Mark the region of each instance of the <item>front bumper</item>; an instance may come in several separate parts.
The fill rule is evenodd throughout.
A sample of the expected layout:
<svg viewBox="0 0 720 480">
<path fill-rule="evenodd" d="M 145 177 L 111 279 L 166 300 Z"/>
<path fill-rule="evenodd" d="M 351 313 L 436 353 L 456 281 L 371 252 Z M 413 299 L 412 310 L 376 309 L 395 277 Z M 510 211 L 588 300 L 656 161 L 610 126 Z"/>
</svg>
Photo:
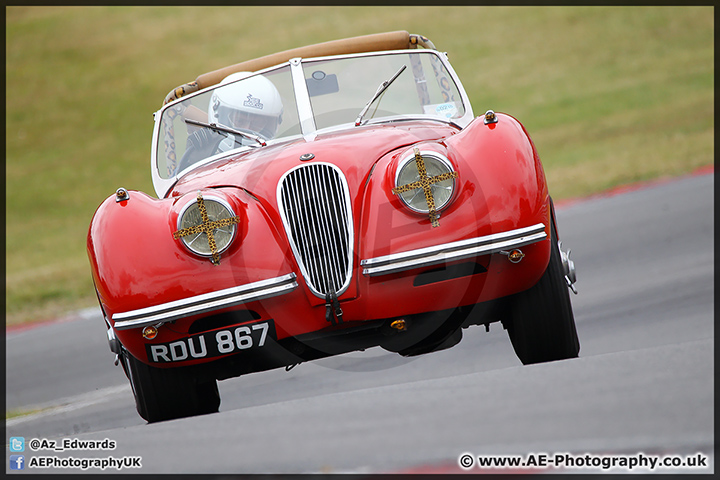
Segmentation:
<svg viewBox="0 0 720 480">
<path fill-rule="evenodd" d="M 362 260 L 363 274 L 369 276 L 384 275 L 413 269 L 505 251 L 534 243 L 543 240 L 547 237 L 543 222 L 532 226 L 499 233 L 413 250 L 395 254 Z"/>
<path fill-rule="evenodd" d="M 131 311 L 113 314 L 112 318 L 115 330 L 122 330 L 147 326 L 222 309 L 284 294 L 293 290 L 298 286 L 295 273 L 290 273 L 282 276 L 187 298 L 154 306 Z"/>
</svg>

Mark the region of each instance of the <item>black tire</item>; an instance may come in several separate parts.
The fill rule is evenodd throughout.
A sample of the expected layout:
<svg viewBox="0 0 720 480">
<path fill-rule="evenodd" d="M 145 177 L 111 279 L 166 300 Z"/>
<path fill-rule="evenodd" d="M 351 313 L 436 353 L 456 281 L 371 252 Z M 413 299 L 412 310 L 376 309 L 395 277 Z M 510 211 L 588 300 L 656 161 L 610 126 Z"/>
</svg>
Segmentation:
<svg viewBox="0 0 720 480">
<path fill-rule="evenodd" d="M 199 381 L 182 369 L 164 369 L 152 367 L 136 359 L 125 351 L 124 359 L 124 366 L 132 387 L 138 413 L 144 419 L 150 423 L 166 420 L 217 412 L 220 404 L 220 398 L 216 379 Z"/>
<path fill-rule="evenodd" d="M 529 289 L 510 298 L 509 313 L 509 320 L 504 322 L 515 352 L 523 364 L 532 364 L 578 357 L 580 347 L 573 312 L 554 225 L 551 222 L 551 254 L 548 267 L 538 283 Z"/>
</svg>

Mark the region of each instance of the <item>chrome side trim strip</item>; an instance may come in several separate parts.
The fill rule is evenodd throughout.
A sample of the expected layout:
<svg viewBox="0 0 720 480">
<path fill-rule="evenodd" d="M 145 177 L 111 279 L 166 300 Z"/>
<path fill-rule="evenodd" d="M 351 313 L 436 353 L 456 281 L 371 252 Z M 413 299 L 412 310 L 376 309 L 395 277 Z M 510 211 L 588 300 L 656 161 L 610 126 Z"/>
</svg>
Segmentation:
<svg viewBox="0 0 720 480">
<path fill-rule="evenodd" d="M 116 314 L 112 315 L 115 330 L 122 330 L 156 324 L 160 322 L 167 322 L 184 317 L 229 307 L 287 293 L 293 290 L 298 286 L 295 273 L 291 273 L 282 276 L 191 297 L 154 306 Z"/>
<path fill-rule="evenodd" d="M 497 253 L 503 250 L 519 247 L 544 240 L 547 236 L 543 222 L 532 226 L 495 234 L 458 241 L 364 260 L 360 261 L 364 275 L 373 276 L 388 274 L 467 258 L 482 255 Z"/>
</svg>

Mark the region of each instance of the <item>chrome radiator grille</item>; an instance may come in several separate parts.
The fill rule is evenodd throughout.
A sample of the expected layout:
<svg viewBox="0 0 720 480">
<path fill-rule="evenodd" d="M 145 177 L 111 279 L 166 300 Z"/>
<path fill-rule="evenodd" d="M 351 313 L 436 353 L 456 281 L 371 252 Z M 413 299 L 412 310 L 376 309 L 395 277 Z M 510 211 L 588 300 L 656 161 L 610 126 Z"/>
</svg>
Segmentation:
<svg viewBox="0 0 720 480">
<path fill-rule="evenodd" d="M 346 179 L 341 171 L 334 165 L 322 163 L 313 163 L 295 168 L 286 173 L 280 182 L 278 189 L 278 202 L 283 223 L 293 252 L 308 286 L 315 295 L 322 298 L 334 293 L 338 296 L 348 288 L 352 274 L 352 258 L 353 226 L 349 192 Z"/>
</svg>

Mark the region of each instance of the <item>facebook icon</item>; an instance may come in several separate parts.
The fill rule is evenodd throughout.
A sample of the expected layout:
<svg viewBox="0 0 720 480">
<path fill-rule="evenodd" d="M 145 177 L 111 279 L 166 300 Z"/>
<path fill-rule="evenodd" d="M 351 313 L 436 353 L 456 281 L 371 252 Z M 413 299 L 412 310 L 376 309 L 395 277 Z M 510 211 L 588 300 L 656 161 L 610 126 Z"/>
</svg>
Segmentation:
<svg viewBox="0 0 720 480">
<path fill-rule="evenodd" d="M 24 468 L 24 455 L 11 455 L 9 460 L 10 464 L 10 469 L 13 470 L 23 470 Z"/>
</svg>

